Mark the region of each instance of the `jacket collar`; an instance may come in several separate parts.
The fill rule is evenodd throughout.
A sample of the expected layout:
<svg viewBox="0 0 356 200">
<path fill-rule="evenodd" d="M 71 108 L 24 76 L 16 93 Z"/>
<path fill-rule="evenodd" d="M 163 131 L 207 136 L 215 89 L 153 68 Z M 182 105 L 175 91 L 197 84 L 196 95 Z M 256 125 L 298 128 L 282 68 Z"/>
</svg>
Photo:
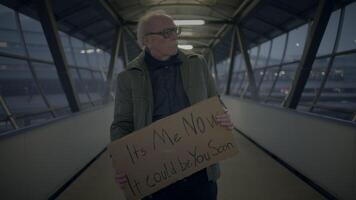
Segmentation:
<svg viewBox="0 0 356 200">
<path fill-rule="evenodd" d="M 148 69 L 148 67 L 144 60 L 145 53 L 144 49 L 132 62 L 132 65 L 127 69 L 136 69 L 142 71 L 147 71 Z M 178 59 L 179 59 L 183 62 L 183 66 L 186 62 L 187 64 L 187 59 L 191 56 L 190 54 L 182 51 L 178 49 Z"/>
</svg>

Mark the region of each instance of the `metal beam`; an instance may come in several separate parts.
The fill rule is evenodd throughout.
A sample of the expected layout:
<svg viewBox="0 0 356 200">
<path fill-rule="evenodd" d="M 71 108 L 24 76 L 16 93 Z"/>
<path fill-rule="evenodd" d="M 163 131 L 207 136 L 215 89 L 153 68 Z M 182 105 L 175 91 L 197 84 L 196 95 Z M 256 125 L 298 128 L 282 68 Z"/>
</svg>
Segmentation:
<svg viewBox="0 0 356 200">
<path fill-rule="evenodd" d="M 213 50 L 214 49 L 209 49 L 209 50 L 211 57 L 211 63 L 214 71 L 213 71 L 215 82 L 218 83 L 218 75 L 216 63 L 215 54 Z"/>
<path fill-rule="evenodd" d="M 268 40 L 272 39 L 270 38 L 265 36 L 265 34 L 261 33 L 260 33 L 245 26 L 241 25 L 240 26 L 241 28 L 253 33 L 259 36 L 258 37 L 258 38 L 262 38 Z"/>
<path fill-rule="evenodd" d="M 184 40 L 197 40 L 201 39 L 199 40 L 204 40 L 217 39 L 217 37 L 213 36 L 200 36 L 202 37 L 196 36 L 180 36 L 179 38 L 178 36 L 178 41 L 179 39 Z"/>
<path fill-rule="evenodd" d="M 283 2 L 279 0 L 265 0 L 268 4 L 269 5 L 287 14 L 292 16 L 296 19 L 297 19 L 306 23 L 309 19 L 298 13 L 298 11 L 294 10 L 291 6 L 287 5 Z"/>
<path fill-rule="evenodd" d="M 136 38 L 133 32 L 125 26 L 124 27 L 124 23 L 125 23 L 123 19 L 118 13 L 114 11 L 110 5 L 108 4 L 106 0 L 98 0 L 99 3 L 113 19 L 117 24 L 118 25 L 123 28 L 134 41 L 136 41 L 137 46 L 140 48 Z"/>
<path fill-rule="evenodd" d="M 235 62 L 235 56 L 237 47 L 236 42 L 236 27 L 233 27 L 233 31 L 231 40 L 230 57 L 230 63 L 228 75 L 227 85 L 225 94 L 228 95 L 230 95 L 231 80 L 232 78 L 233 70 Z"/>
<path fill-rule="evenodd" d="M 243 34 L 239 27 L 240 26 L 236 26 L 236 30 L 238 42 L 239 43 L 240 51 L 245 62 L 246 69 L 248 78 L 249 84 L 251 90 L 252 98 L 253 99 L 257 101 L 259 100 L 259 96 L 257 90 L 255 79 L 253 72 L 249 54 L 247 50 L 247 47 L 245 43 L 245 39 Z"/>
<path fill-rule="evenodd" d="M 89 19 L 84 23 L 83 23 L 79 26 L 74 26 L 76 27 L 68 32 L 69 35 L 73 35 L 82 30 L 92 25 L 105 20 L 104 18 L 100 17 L 94 17 L 93 19 Z"/>
<path fill-rule="evenodd" d="M 33 65 L 31 61 L 30 63 L 30 60 L 26 59 L 26 61 L 29 67 L 31 73 L 33 77 L 35 83 L 37 87 L 39 93 L 42 97 L 44 101 L 44 102 L 49 109 L 51 109 L 51 113 L 54 118 L 56 116 L 54 111 L 49 102 L 44 92 L 36 73 Z M 20 13 L 16 12 L 16 22 L 19 30 L 20 36 L 26 56 L 30 58 L 30 54 L 27 46 L 29 45 L 26 43 L 23 29 L 21 25 L 19 14 Z"/>
<path fill-rule="evenodd" d="M 199 5 L 203 6 L 220 15 L 223 16 L 223 17 L 231 20 L 231 17 L 228 15 L 224 13 L 226 12 L 217 9 L 215 6 L 210 5 L 206 4 L 203 2 L 199 0 L 194 0 L 199 3 Z"/>
<path fill-rule="evenodd" d="M 92 6 L 92 5 L 87 3 L 90 1 L 82 1 L 76 5 L 72 6 L 68 9 L 67 9 L 63 12 L 58 14 L 56 19 L 57 23 L 59 23 L 66 19 L 75 15 L 79 13 L 84 11 Z"/>
<path fill-rule="evenodd" d="M 295 78 L 294 78 L 291 91 L 288 96 L 284 104 L 284 107 L 295 109 L 299 102 L 303 91 L 307 81 L 320 44 L 322 39 L 330 17 L 333 9 L 334 4 L 334 0 L 320 0 L 314 19 L 313 24 L 310 31 L 309 31 L 306 43 L 300 63 L 296 72 Z"/>
<path fill-rule="evenodd" d="M 278 67 L 277 72 L 274 72 L 278 75 L 276 76 L 275 76 L 271 87 L 268 94 L 264 99 L 264 101 L 267 101 L 271 96 L 273 92 L 277 82 L 280 76 L 279 75 L 282 69 L 284 60 L 286 55 L 288 43 L 289 37 L 289 33 L 290 33 L 289 31 L 286 35 L 285 41 L 284 44 L 282 56 L 279 65 L 278 63 Z M 283 105 L 283 102 L 282 103 Z"/>
<path fill-rule="evenodd" d="M 259 4 L 260 0 L 245 0 L 247 1 L 243 1 L 239 7 L 237 8 L 232 17 L 234 25 L 240 23 L 243 18 L 247 15 Z M 220 29 L 216 34 L 215 37 L 219 38 L 213 40 L 209 43 L 209 47 L 212 48 L 219 42 L 221 38 L 225 35 L 229 28 L 229 25 L 225 24 Z"/>
<path fill-rule="evenodd" d="M 312 105 L 309 109 L 309 112 L 312 112 L 314 108 L 314 107 L 317 103 L 318 102 L 322 92 L 325 87 L 328 77 L 331 71 L 334 60 L 336 55 L 335 56 L 331 56 L 325 71 L 325 75 L 324 75 L 320 85 L 320 88 L 318 89 L 316 94 L 313 100 Z M 339 45 L 341 34 L 341 32 L 343 28 L 344 18 L 345 12 L 345 8 L 342 8 L 340 11 L 340 15 L 339 17 L 337 31 L 335 39 L 335 42 L 332 50 L 332 54 L 335 54 Z"/>
<path fill-rule="evenodd" d="M 261 17 L 257 16 L 254 16 L 254 20 L 255 19 L 273 28 L 278 30 L 279 31 L 283 33 L 287 32 L 285 29 L 279 26 L 267 21 Z"/>
<path fill-rule="evenodd" d="M 14 129 L 18 129 L 19 127 L 16 122 L 16 120 L 15 120 L 13 115 L 7 105 L 5 101 L 1 95 L 0 96 L 0 105 L 3 109 L 5 113 L 5 114 L 10 122 Z"/>
<path fill-rule="evenodd" d="M 73 112 L 77 112 L 80 110 L 80 106 L 76 91 L 75 90 L 73 82 L 70 75 L 69 70 L 66 59 L 62 44 L 60 40 L 58 29 L 56 24 L 52 7 L 50 0 L 41 0 L 38 5 L 38 10 L 39 18 L 51 52 L 53 59 L 62 87 L 64 91 L 71 110 Z"/>
</svg>

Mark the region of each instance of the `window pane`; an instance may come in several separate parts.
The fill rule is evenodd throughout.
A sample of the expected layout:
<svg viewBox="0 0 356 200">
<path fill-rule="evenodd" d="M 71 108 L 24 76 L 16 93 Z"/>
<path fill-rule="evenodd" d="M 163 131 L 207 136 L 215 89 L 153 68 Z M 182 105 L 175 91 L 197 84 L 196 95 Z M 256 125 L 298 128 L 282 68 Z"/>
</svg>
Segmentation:
<svg viewBox="0 0 356 200">
<path fill-rule="evenodd" d="M 280 103 L 281 103 L 291 90 L 292 82 L 294 79 L 295 74 L 298 64 L 299 63 L 293 63 L 295 64 L 291 64 L 283 66 L 280 72 L 278 74 L 277 70 L 274 74 L 274 76 L 278 76 L 278 79 L 274 88 L 271 95 L 273 97 Z"/>
<path fill-rule="evenodd" d="M 6 115 L 4 110 L 1 104 L 0 107 L 0 133 L 8 131 L 12 129 L 13 129 L 13 127 L 11 123 L 7 119 L 7 115 Z"/>
<path fill-rule="evenodd" d="M 276 77 L 277 71 L 278 71 L 278 67 L 269 67 L 271 68 L 267 68 L 263 75 L 263 80 L 260 86 L 259 93 L 261 97 L 267 97 L 272 87 L 272 85 Z"/>
<path fill-rule="evenodd" d="M 334 61 L 333 66 L 329 74 L 325 87 L 322 92 L 321 96 L 319 100 L 318 105 L 322 105 L 334 108 L 337 108 L 346 112 L 356 112 L 356 54 L 352 54 L 350 55 L 345 55 L 336 57 Z M 351 113 L 350 116 L 351 119 Z"/>
<path fill-rule="evenodd" d="M 104 67 L 104 71 L 108 71 L 108 67 L 110 62 L 110 54 L 106 52 L 104 52 L 104 61 L 105 63 Z"/>
<path fill-rule="evenodd" d="M 343 51 L 354 49 L 356 49 L 356 36 L 355 21 L 354 21 L 356 17 L 356 3 L 352 3 L 346 7 L 345 12 L 343 25 L 340 40 L 338 50 L 338 52 Z"/>
<path fill-rule="evenodd" d="M 3 57 L 0 57 L 0 83 L 0 95 L 3 96 L 11 113 L 17 115 L 30 114 L 37 111 L 43 111 L 47 108 L 42 97 L 39 93 L 37 86 L 34 81 L 32 75 L 26 62 L 21 60 L 12 59 Z M 32 122 L 30 119 L 22 125 L 28 125 Z"/>
<path fill-rule="evenodd" d="M 238 90 L 239 95 L 242 96 L 244 95 L 246 91 L 249 84 L 249 81 L 248 76 L 246 71 L 244 74 L 244 76 L 242 82 Z"/>
<path fill-rule="evenodd" d="M 79 69 L 80 76 L 82 81 L 87 89 L 89 93 L 90 98 L 92 101 L 96 101 L 94 100 L 97 99 L 97 96 L 95 92 L 95 84 L 96 84 L 94 79 L 93 78 L 92 73 L 88 70 L 83 69 Z"/>
<path fill-rule="evenodd" d="M 93 96 L 92 100 L 95 101 L 101 100 L 104 94 L 106 88 L 105 86 L 105 82 L 101 73 L 97 72 L 94 72 L 93 75 L 94 77 L 92 90 Z"/>
<path fill-rule="evenodd" d="M 17 117 L 16 120 L 17 125 L 20 127 L 24 127 L 36 124 L 43 123 L 53 118 L 52 114 L 50 112 L 46 112 L 44 113 L 38 113 L 34 115 L 30 115 L 30 116 L 25 115 L 21 117 Z"/>
<path fill-rule="evenodd" d="M 318 59 L 314 61 L 311 73 L 310 74 L 307 82 L 303 91 L 302 96 L 300 102 L 298 106 L 298 109 L 305 109 L 310 107 L 316 94 L 319 90 L 321 85 L 321 83 L 325 75 L 325 72 L 328 64 L 330 60 L 329 58 L 326 58 L 322 59 Z"/>
<path fill-rule="evenodd" d="M 243 60 L 241 55 L 240 53 L 235 56 L 235 61 L 234 72 L 237 72 L 243 70 L 241 69 L 242 61 Z"/>
<path fill-rule="evenodd" d="M 88 103 L 89 101 L 88 95 L 86 91 L 87 91 L 85 87 L 86 87 L 79 77 L 78 73 L 76 69 L 77 68 L 71 68 L 70 70 L 74 84 L 74 86 L 78 95 L 79 99 L 82 104 Z"/>
<path fill-rule="evenodd" d="M 21 41 L 19 32 L 15 18 L 15 12 L 12 10 L 0 4 L 0 51 L 2 52 L 19 55 L 25 55 L 25 53 L 23 45 Z"/>
<path fill-rule="evenodd" d="M 74 54 L 75 59 L 77 67 L 78 66 L 85 67 L 89 67 L 88 61 L 86 56 L 86 52 L 84 48 L 84 43 L 76 38 L 70 37 L 70 40 L 73 48 Z"/>
<path fill-rule="evenodd" d="M 119 56 L 117 59 L 116 66 L 114 72 L 115 77 L 114 75 L 115 78 L 116 76 L 116 75 L 124 70 L 124 65 L 122 60 Z"/>
<path fill-rule="evenodd" d="M 242 95 L 243 88 L 244 86 L 244 82 L 246 78 L 247 80 L 247 73 L 245 72 L 240 72 L 238 75 L 238 80 L 239 80 L 235 90 L 234 90 L 237 95 Z"/>
<path fill-rule="evenodd" d="M 106 72 L 105 69 L 106 69 L 105 64 L 106 66 L 105 62 L 104 53 L 101 49 L 97 49 L 96 52 L 97 52 L 98 64 L 100 69 Z"/>
<path fill-rule="evenodd" d="M 99 69 L 98 67 L 97 54 L 94 47 L 88 44 L 85 44 L 85 50 L 89 60 L 89 64 L 90 68 L 97 70 Z"/>
<path fill-rule="evenodd" d="M 331 53 L 334 46 L 335 41 L 337 32 L 338 24 L 339 20 L 340 10 L 338 10 L 333 12 L 330 18 L 326 29 L 322 40 L 320 45 L 318 51 L 317 55 L 326 55 Z"/>
<path fill-rule="evenodd" d="M 23 32 L 27 48 L 29 52 L 30 57 L 43 60 L 52 61 L 52 56 L 50 51 L 45 37 L 40 22 L 37 21 L 31 18 L 24 15 L 20 14 L 20 19 Z"/>
<path fill-rule="evenodd" d="M 322 115 L 331 117 L 336 118 L 347 120 L 351 120 L 352 116 L 352 114 L 338 111 L 339 110 L 334 110 L 328 107 L 325 107 L 321 106 L 322 107 L 317 107 L 313 109 L 313 113 L 316 113 Z M 317 105 L 319 106 L 321 105 Z"/>
<path fill-rule="evenodd" d="M 252 48 L 249 53 L 250 57 L 250 60 L 252 68 L 255 68 L 256 66 L 257 59 L 258 53 L 258 46 L 255 46 L 257 47 Z"/>
<path fill-rule="evenodd" d="M 293 61 L 300 60 L 301 56 L 303 52 L 304 47 L 308 29 L 308 24 L 306 24 L 294 30 L 293 30 L 289 33 L 288 42 L 285 58 L 283 62 L 288 62 Z"/>
<path fill-rule="evenodd" d="M 262 78 L 264 73 L 264 69 L 256 69 L 255 71 L 254 69 L 254 74 L 256 86 L 258 88 L 260 82 Z"/>
<path fill-rule="evenodd" d="M 217 64 L 217 70 L 218 76 L 217 74 L 218 79 L 219 83 L 218 81 L 217 87 L 218 87 L 220 92 L 222 93 L 225 92 L 227 83 L 228 70 L 229 64 L 229 59 L 226 59 Z"/>
<path fill-rule="evenodd" d="M 44 93 L 50 104 L 52 108 L 56 109 L 57 108 L 68 107 L 68 103 L 58 77 L 57 72 L 54 65 L 41 63 L 34 63 L 33 61 L 32 65 L 34 66 L 35 71 L 40 83 Z"/>
<path fill-rule="evenodd" d="M 69 37 L 68 35 L 62 32 L 59 32 L 60 38 L 61 38 L 61 42 L 63 46 L 64 52 L 66 56 L 67 61 L 70 66 L 76 66 L 76 64 L 73 57 L 73 52 L 72 48 L 70 44 Z"/>
<path fill-rule="evenodd" d="M 260 48 L 260 52 L 259 57 L 257 63 L 257 67 L 263 67 L 267 65 L 268 55 L 271 44 L 271 42 L 269 41 L 264 43 L 263 43 Z"/>
<path fill-rule="evenodd" d="M 233 95 L 238 95 L 238 91 L 239 87 L 243 80 L 244 73 L 242 72 L 234 72 L 232 78 L 232 80 L 230 88 L 230 93 Z"/>
<path fill-rule="evenodd" d="M 274 39 L 273 38 L 273 42 L 270 59 L 268 64 L 269 66 L 272 65 L 279 64 L 281 61 L 284 48 L 286 36 L 286 34 L 284 34 L 280 36 Z"/>
</svg>

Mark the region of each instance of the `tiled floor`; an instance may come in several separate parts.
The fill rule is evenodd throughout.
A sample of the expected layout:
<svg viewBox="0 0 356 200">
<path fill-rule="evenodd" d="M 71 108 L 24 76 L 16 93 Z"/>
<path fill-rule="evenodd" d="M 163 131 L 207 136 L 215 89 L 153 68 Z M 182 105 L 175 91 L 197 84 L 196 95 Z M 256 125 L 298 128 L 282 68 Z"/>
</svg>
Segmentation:
<svg viewBox="0 0 356 200">
<path fill-rule="evenodd" d="M 237 132 L 234 133 L 238 142 L 240 153 L 235 157 L 221 162 L 221 169 L 222 175 L 218 182 L 218 192 L 219 200 L 309 200 L 324 199 L 320 194 L 303 182 L 289 171 L 274 160 Z M 125 199 L 122 193 L 115 184 L 113 177 L 113 172 L 107 152 L 106 152 L 95 162 L 68 188 L 61 195 L 58 200 L 123 200 Z"/>
</svg>

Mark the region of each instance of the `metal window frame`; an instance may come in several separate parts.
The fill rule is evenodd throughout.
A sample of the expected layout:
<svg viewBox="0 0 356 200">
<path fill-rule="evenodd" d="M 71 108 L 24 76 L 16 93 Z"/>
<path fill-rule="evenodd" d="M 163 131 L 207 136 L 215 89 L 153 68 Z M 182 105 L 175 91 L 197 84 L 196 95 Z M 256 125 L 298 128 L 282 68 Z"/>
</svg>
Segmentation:
<svg viewBox="0 0 356 200">
<path fill-rule="evenodd" d="M 292 85 L 291 90 L 283 104 L 283 106 L 292 109 L 296 109 L 301 98 L 303 91 L 312 69 L 312 65 L 314 61 L 322 39 L 324 34 L 331 15 L 333 10 L 334 0 L 320 0 L 318 5 L 314 19 L 314 22 L 308 32 L 305 45 L 300 63 L 297 69 Z"/>
<path fill-rule="evenodd" d="M 341 36 L 342 29 L 343 27 L 345 11 L 345 7 L 342 7 L 340 11 L 339 21 L 337 29 L 337 31 L 332 52 L 330 57 L 326 57 L 326 58 L 330 58 L 329 62 L 325 70 L 325 75 L 321 83 L 317 93 L 314 98 L 312 104 L 312 105 L 309 109 L 310 112 L 313 112 L 314 108 L 317 104 L 318 103 L 321 96 L 322 92 L 324 89 L 331 70 L 333 66 L 335 58 L 337 57 L 335 54 L 339 45 L 340 40 Z M 349 54 L 344 54 L 347 55 Z"/>
<path fill-rule="evenodd" d="M 30 56 L 26 41 L 24 36 L 24 32 L 22 28 L 22 24 L 20 20 L 19 13 L 17 12 L 15 12 L 16 24 L 18 27 L 20 37 L 22 44 L 23 42 L 23 47 L 25 51 L 25 54 L 28 59 L 26 59 L 26 61 L 29 67 L 30 71 L 30 72 L 41 97 L 43 98 L 45 105 L 49 108 L 51 113 L 53 117 L 56 117 L 56 114 L 53 108 L 49 102 L 49 101 L 44 93 L 43 89 L 35 71 L 34 67 L 30 59 Z"/>
<path fill-rule="evenodd" d="M 76 112 L 80 111 L 80 106 L 79 99 L 75 90 L 71 76 L 69 72 L 69 69 L 62 44 L 60 40 L 59 32 L 57 27 L 57 23 L 56 23 L 52 5 L 50 0 L 41 0 L 38 6 L 38 10 L 39 20 L 41 24 L 50 50 L 52 54 L 53 58 L 61 84 L 66 95 L 67 100 L 72 111 L 72 112 Z"/>
<path fill-rule="evenodd" d="M 246 70 L 248 78 L 248 82 L 251 88 L 251 96 L 253 100 L 258 101 L 259 101 L 259 97 L 256 86 L 255 78 L 253 73 L 252 68 L 250 57 L 248 52 L 245 38 L 242 31 L 239 26 L 236 26 L 236 34 L 240 50 L 240 51 L 242 54 L 242 58 L 243 58 L 245 62 Z"/>
<path fill-rule="evenodd" d="M 6 115 L 7 115 L 8 121 L 10 121 L 10 122 L 14 129 L 18 129 L 19 127 L 16 122 L 16 121 L 13 116 L 13 115 L 7 105 L 3 97 L 0 94 L 0 104 L 3 109 L 4 110 Z"/>
<path fill-rule="evenodd" d="M 285 44 L 282 55 L 280 63 L 278 65 L 277 71 L 277 75 L 272 83 L 272 85 L 270 91 L 269 91 L 267 96 L 265 97 L 264 102 L 266 102 L 266 101 L 270 96 L 271 98 L 272 93 L 274 90 L 276 84 L 279 78 L 279 74 L 283 67 L 284 66 L 288 64 L 284 64 L 284 62 L 286 54 L 288 48 L 289 34 L 291 32 L 287 32 L 286 35 L 285 41 L 284 45 Z"/>
</svg>

